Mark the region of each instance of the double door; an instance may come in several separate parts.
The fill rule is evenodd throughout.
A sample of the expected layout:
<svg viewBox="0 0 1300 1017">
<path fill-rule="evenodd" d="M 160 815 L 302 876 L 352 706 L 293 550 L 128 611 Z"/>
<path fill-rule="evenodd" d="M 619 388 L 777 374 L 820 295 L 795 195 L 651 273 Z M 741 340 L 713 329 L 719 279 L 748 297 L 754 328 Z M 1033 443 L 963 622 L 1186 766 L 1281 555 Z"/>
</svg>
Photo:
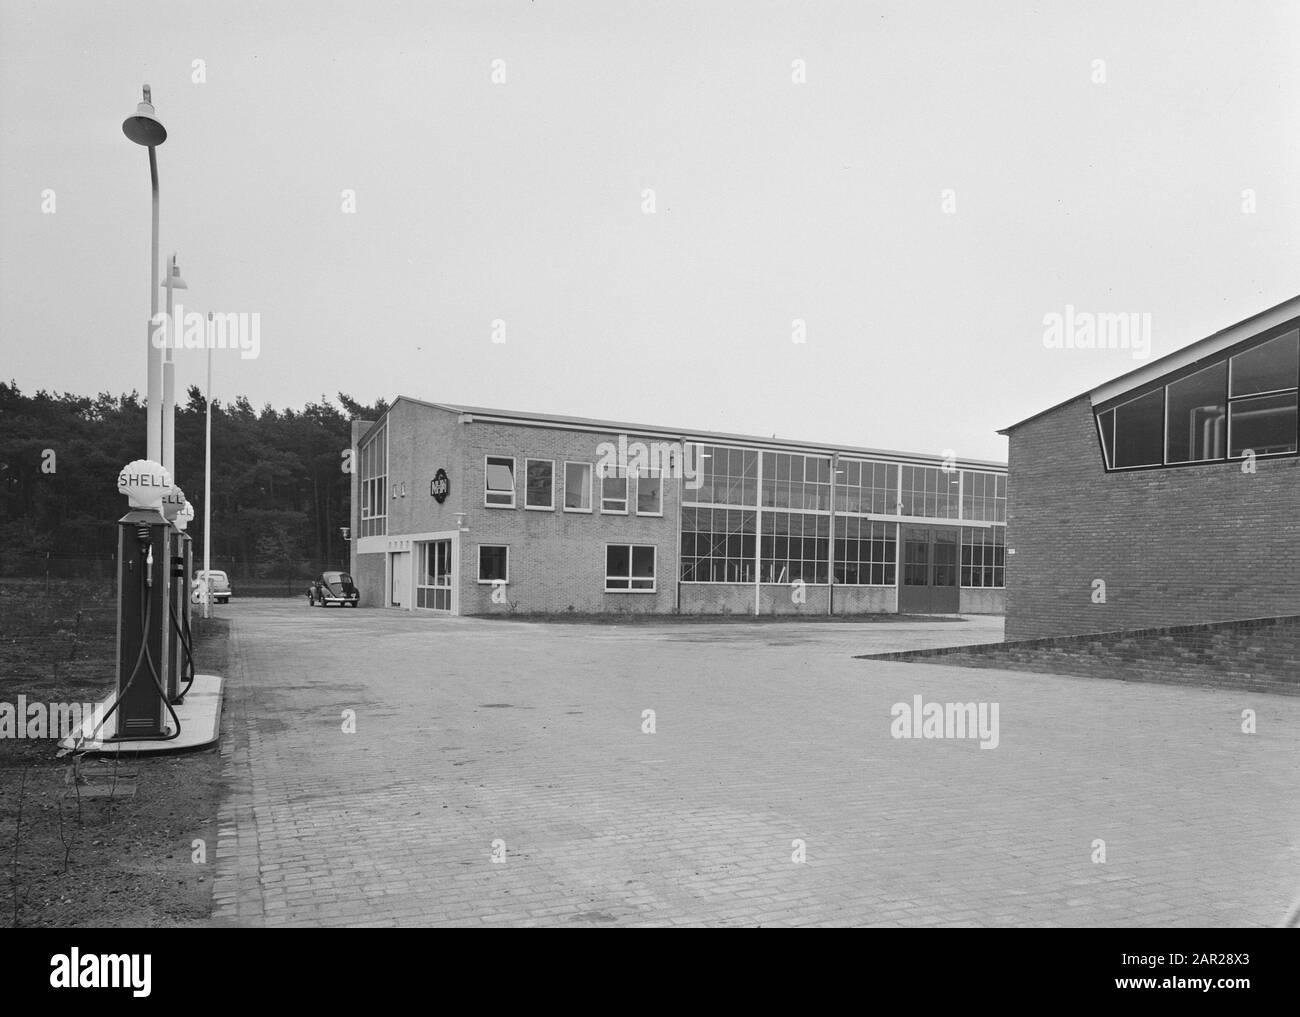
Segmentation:
<svg viewBox="0 0 1300 1017">
<path fill-rule="evenodd" d="M 902 529 L 902 564 L 898 611 L 903 614 L 955 614 L 959 612 L 960 598 L 959 575 L 960 551 L 960 531 L 953 527 L 934 527 L 903 524 Z"/>
</svg>

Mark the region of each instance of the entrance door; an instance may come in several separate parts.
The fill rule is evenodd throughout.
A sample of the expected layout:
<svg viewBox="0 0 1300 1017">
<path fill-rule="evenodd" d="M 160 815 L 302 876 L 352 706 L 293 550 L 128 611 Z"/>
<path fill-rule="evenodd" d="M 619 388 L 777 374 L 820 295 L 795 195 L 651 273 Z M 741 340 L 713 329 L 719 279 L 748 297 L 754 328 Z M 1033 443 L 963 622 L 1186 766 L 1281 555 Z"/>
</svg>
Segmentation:
<svg viewBox="0 0 1300 1017">
<path fill-rule="evenodd" d="M 391 589 L 390 606 L 397 607 L 403 607 L 410 574 L 410 552 L 398 552 L 391 555 Z"/>
<path fill-rule="evenodd" d="M 452 608 L 452 549 L 450 540 L 439 540 L 420 544 L 421 565 L 417 581 L 417 607 L 445 612 L 450 612 Z"/>
<path fill-rule="evenodd" d="M 899 595 L 899 612 L 906 614 L 956 614 L 960 603 L 959 581 L 960 537 L 956 528 L 904 525 L 902 536 L 903 561 Z"/>
</svg>

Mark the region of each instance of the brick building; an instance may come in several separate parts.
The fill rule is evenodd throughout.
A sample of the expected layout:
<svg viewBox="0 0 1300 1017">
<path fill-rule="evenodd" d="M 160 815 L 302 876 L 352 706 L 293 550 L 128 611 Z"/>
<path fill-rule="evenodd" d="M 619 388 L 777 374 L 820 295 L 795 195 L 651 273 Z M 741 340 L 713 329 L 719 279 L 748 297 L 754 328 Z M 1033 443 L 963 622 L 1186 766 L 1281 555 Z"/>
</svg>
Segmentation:
<svg viewBox="0 0 1300 1017">
<path fill-rule="evenodd" d="M 1299 296 L 1003 430 L 1010 439 L 1007 572 L 1007 639 L 1025 639 L 1300 614 L 1300 460 L 1297 456 L 1297 392 L 1300 387 L 1300 300 Z"/>
<path fill-rule="evenodd" d="M 430 403 L 400 396 L 378 421 L 353 423 L 351 569 L 365 605 L 462 614 L 635 612 L 712 614 L 1001 613 L 1007 470 L 1002 464 L 882 451 Z"/>
</svg>

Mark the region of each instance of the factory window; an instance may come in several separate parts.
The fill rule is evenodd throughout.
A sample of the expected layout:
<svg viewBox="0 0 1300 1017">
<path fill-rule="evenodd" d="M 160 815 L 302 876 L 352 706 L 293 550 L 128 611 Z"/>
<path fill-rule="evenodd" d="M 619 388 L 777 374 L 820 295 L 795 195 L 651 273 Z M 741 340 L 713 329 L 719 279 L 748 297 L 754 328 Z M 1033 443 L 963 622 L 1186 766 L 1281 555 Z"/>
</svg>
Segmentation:
<svg viewBox="0 0 1300 1017">
<path fill-rule="evenodd" d="M 606 571 L 605 592 L 656 592 L 656 550 L 655 546 L 627 545 L 606 545 Z"/>
<path fill-rule="evenodd" d="M 893 464 L 847 460 L 841 460 L 837 469 L 836 484 L 836 512 L 892 515 L 897 514 L 898 466 Z"/>
<path fill-rule="evenodd" d="M 479 545 L 479 559 L 478 582 L 482 583 L 509 582 L 508 567 L 508 546 L 502 545 Z"/>
<path fill-rule="evenodd" d="M 683 582 L 754 583 L 756 521 L 756 512 L 752 510 L 721 508 L 685 507 L 682 512 L 681 559 L 681 577 Z"/>
<path fill-rule="evenodd" d="M 995 526 L 986 528 L 963 527 L 961 533 L 961 586 L 969 588 L 1004 588 L 1005 527 Z"/>
<path fill-rule="evenodd" d="M 575 462 L 565 462 L 564 510 L 575 512 L 592 512 L 592 493 L 591 489 L 592 467 L 591 463 Z"/>
<path fill-rule="evenodd" d="M 515 487 L 514 482 L 515 460 L 511 457 L 500 457 L 486 456 L 485 461 L 485 506 L 511 508 L 515 507 Z"/>
<path fill-rule="evenodd" d="M 801 511 L 828 511 L 830 507 L 830 458 L 783 453 L 763 452 L 762 506 Z"/>
<path fill-rule="evenodd" d="M 829 515 L 793 512 L 763 512 L 760 545 L 760 580 L 765 583 L 788 584 L 800 579 L 806 584 L 823 584 L 827 582 L 829 563 Z"/>
<path fill-rule="evenodd" d="M 1221 362 L 1190 375 L 1168 386 L 1166 400 L 1166 462 L 1179 463 L 1223 459 L 1226 439 L 1226 418 L 1225 389 L 1227 377 L 1227 363 Z"/>
<path fill-rule="evenodd" d="M 526 459 L 525 495 L 525 509 L 554 510 L 554 462 L 549 460 Z"/>
<path fill-rule="evenodd" d="M 697 474 L 694 480 L 686 484 L 683 496 L 688 504 L 708 504 L 757 507 L 758 451 L 746 449 L 701 445 L 694 448 Z"/>
<path fill-rule="evenodd" d="M 962 471 L 962 519 L 998 522 L 1006 522 L 1006 483 L 1007 479 L 1005 475 L 974 471 Z"/>
<path fill-rule="evenodd" d="M 898 524 L 867 520 L 853 515 L 836 518 L 835 551 L 835 583 L 846 585 L 895 585 L 896 573 Z"/>
<path fill-rule="evenodd" d="M 958 518 L 959 504 L 960 476 L 957 470 L 944 470 L 937 467 L 901 466 L 901 498 L 899 514 L 903 515 L 952 519 Z"/>
</svg>

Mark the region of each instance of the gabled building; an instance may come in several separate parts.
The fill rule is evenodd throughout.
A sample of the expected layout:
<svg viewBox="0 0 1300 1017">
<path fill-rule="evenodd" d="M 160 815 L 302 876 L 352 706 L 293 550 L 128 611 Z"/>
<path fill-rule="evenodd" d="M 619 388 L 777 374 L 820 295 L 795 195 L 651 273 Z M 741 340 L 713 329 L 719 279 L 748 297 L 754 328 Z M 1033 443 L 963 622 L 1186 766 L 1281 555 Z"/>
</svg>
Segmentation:
<svg viewBox="0 0 1300 1017">
<path fill-rule="evenodd" d="M 1007 639 L 1021 639 L 1300 614 L 1300 470 L 1297 393 L 1300 388 L 1300 297 L 1296 297 L 1001 431 L 1009 437 L 1009 468 L 1013 483 L 1008 504 Z"/>
<path fill-rule="evenodd" d="M 351 569 L 365 605 L 460 614 L 602 612 L 734 614 L 995 613 L 1003 611 L 1006 467 L 999 463 L 949 460 L 934 456 L 433 403 L 400 396 L 378 421 L 354 423 Z"/>
</svg>

